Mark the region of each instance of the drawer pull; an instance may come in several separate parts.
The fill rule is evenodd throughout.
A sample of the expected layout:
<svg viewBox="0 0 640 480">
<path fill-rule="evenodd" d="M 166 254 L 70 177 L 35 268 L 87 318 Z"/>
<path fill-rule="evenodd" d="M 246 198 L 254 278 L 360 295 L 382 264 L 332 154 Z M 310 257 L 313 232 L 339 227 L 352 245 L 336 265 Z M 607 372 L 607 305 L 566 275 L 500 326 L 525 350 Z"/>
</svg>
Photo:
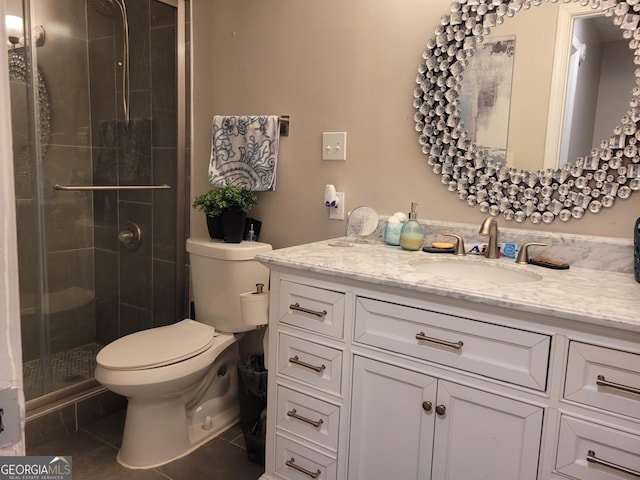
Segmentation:
<svg viewBox="0 0 640 480">
<path fill-rule="evenodd" d="M 315 427 L 315 428 L 319 428 L 323 423 L 322 419 L 317 420 L 317 421 L 304 417 L 297 413 L 296 409 L 293 409 L 287 412 L 287 416 L 289 416 L 296 419 L 311 425 Z"/>
<path fill-rule="evenodd" d="M 625 385 L 607 381 L 603 375 L 598 375 L 597 378 L 596 384 L 600 386 L 604 386 L 640 395 L 640 388 Z"/>
<path fill-rule="evenodd" d="M 295 464 L 295 460 L 293 456 L 290 459 L 285 462 L 285 465 L 298 471 L 305 475 L 309 476 L 311 478 L 316 479 L 320 476 L 321 472 L 320 470 L 316 470 L 316 472 L 313 472 Z"/>
<path fill-rule="evenodd" d="M 319 318 L 323 318 L 327 315 L 327 311 L 326 310 L 320 311 L 316 311 L 302 307 L 298 304 L 300 303 L 294 303 L 296 304 L 291 304 L 289 308 L 292 310 L 311 315 L 315 316 Z"/>
<path fill-rule="evenodd" d="M 424 401 L 422 404 L 422 407 L 424 411 L 429 412 L 432 410 L 432 402 L 428 401 Z"/>
<path fill-rule="evenodd" d="M 426 336 L 423 331 L 415 335 L 415 337 L 418 340 L 424 341 L 437 344 L 443 346 L 451 348 L 456 350 L 460 350 L 463 345 L 462 341 L 455 342 L 451 342 L 430 337 Z"/>
<path fill-rule="evenodd" d="M 289 362 L 293 363 L 312 370 L 319 373 L 325 370 L 326 366 L 323 364 L 319 366 L 312 365 L 303 361 L 299 360 L 298 356 L 296 354 L 296 356 L 289 358 Z"/>
<path fill-rule="evenodd" d="M 593 463 L 605 466 L 615 470 L 629 474 L 640 478 L 640 471 L 631 469 L 608 461 L 598 458 L 593 450 L 589 450 L 586 457 L 587 462 Z"/>
</svg>

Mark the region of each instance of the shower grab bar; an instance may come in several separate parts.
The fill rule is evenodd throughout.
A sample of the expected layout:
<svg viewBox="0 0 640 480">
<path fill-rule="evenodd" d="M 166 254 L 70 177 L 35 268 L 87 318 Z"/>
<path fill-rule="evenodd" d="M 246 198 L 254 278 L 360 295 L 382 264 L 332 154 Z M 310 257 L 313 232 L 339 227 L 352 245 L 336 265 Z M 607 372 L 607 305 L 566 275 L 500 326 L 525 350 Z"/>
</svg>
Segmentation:
<svg viewBox="0 0 640 480">
<path fill-rule="evenodd" d="M 130 190 L 151 190 L 168 189 L 172 188 L 171 186 L 166 184 L 156 185 L 66 185 L 54 184 L 54 190 L 73 191 L 93 191 Z"/>
</svg>

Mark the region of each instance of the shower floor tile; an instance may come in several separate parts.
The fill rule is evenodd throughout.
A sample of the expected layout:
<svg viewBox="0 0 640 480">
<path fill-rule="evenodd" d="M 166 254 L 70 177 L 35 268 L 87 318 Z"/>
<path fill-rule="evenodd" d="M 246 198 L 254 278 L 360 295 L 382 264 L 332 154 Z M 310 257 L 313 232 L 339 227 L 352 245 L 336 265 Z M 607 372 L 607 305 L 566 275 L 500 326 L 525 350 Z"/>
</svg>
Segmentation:
<svg viewBox="0 0 640 480">
<path fill-rule="evenodd" d="M 96 365 L 96 356 L 102 345 L 92 343 L 51 355 L 52 383 L 52 391 L 62 388 L 93 378 Z M 25 396 L 28 401 L 49 392 L 43 392 L 43 380 L 42 363 L 40 358 L 23 363 L 23 377 Z"/>
<path fill-rule="evenodd" d="M 249 461 L 244 446 L 241 429 L 237 425 L 218 437 L 213 439 L 189 455 L 164 466 L 148 470 L 130 470 L 117 463 L 116 457 L 118 448 L 121 443 L 125 415 L 125 411 L 120 411 L 70 434 L 64 438 L 46 443 L 28 450 L 27 455 L 66 455 L 72 457 L 74 480 L 188 480 L 203 478 L 210 480 L 256 480 L 265 472 L 262 467 Z"/>
</svg>

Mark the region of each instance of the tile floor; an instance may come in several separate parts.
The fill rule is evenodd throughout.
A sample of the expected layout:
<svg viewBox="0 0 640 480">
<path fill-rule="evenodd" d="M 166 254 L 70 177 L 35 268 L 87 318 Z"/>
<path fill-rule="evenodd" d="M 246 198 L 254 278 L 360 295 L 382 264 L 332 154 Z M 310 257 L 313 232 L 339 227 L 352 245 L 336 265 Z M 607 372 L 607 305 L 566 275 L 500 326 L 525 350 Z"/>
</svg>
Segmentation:
<svg viewBox="0 0 640 480">
<path fill-rule="evenodd" d="M 55 455 L 71 456 L 73 464 L 73 480 L 193 480 L 197 479 L 218 480 L 257 480 L 264 471 L 263 467 L 249 461 L 244 446 L 244 439 L 239 425 L 235 426 L 190 454 L 169 464 L 151 470 L 130 470 L 117 463 L 116 454 L 121 442 L 124 423 L 124 411 L 120 411 L 69 434 L 64 438 L 51 441 L 28 450 L 26 455 L 40 455 L 44 456 Z"/>
<path fill-rule="evenodd" d="M 49 367 L 51 371 L 46 374 L 51 377 L 52 386 L 50 391 L 55 391 L 73 384 L 93 378 L 96 365 L 96 356 L 102 345 L 92 343 L 53 354 L 49 359 Z M 23 364 L 23 380 L 26 401 L 47 393 L 43 389 L 43 368 L 40 358 L 28 361 Z"/>
</svg>

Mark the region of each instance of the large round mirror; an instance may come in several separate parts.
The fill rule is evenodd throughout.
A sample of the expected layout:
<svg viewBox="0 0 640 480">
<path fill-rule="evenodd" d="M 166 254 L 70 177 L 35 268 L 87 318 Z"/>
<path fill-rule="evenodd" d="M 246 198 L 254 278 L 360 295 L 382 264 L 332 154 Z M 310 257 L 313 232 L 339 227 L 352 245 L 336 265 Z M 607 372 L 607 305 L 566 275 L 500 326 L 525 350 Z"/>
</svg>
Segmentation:
<svg viewBox="0 0 640 480">
<path fill-rule="evenodd" d="M 557 217 L 564 221 L 580 218 L 587 212 L 596 213 L 613 205 L 616 199 L 625 199 L 640 188 L 640 163 L 636 143 L 640 135 L 635 129 L 640 118 L 638 76 L 635 66 L 636 51 L 640 45 L 638 27 L 640 4 L 638 0 L 545 1 L 539 0 L 463 0 L 453 2 L 429 41 L 419 68 L 414 96 L 415 118 L 420 143 L 431 167 L 447 187 L 466 203 L 494 216 L 501 215 L 507 220 L 552 223 Z"/>
</svg>

